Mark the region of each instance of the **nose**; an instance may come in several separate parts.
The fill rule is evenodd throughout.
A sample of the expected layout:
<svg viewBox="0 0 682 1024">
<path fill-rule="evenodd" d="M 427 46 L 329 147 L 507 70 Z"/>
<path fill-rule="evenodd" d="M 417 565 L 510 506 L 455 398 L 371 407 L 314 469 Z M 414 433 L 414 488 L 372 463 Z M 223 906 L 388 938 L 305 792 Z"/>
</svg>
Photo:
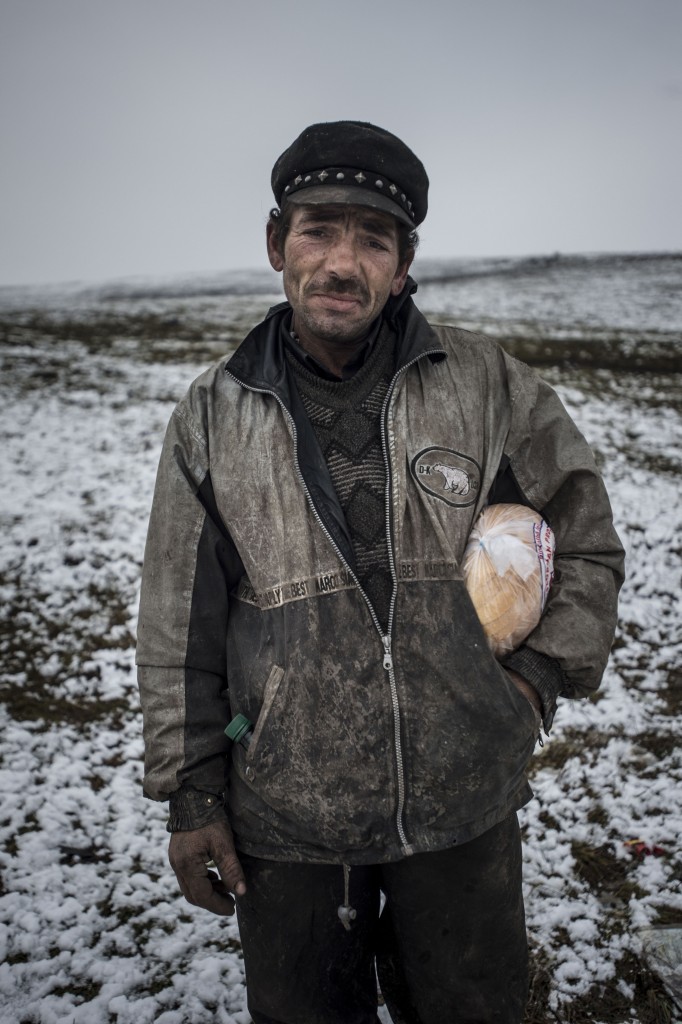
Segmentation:
<svg viewBox="0 0 682 1024">
<path fill-rule="evenodd" d="M 341 279 L 357 277 L 358 267 L 357 250 L 354 237 L 350 232 L 343 232 L 338 235 L 329 246 L 326 256 L 326 268 L 329 273 Z"/>
</svg>

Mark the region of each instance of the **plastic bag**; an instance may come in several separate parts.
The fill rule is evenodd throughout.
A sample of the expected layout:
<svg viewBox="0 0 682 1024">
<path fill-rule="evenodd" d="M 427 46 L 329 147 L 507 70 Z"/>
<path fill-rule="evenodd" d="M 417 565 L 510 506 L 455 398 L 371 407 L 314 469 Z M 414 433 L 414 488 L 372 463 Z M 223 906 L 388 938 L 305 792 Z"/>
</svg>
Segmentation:
<svg viewBox="0 0 682 1024">
<path fill-rule="evenodd" d="M 485 507 L 474 525 L 464 554 L 463 571 L 466 586 L 494 654 L 499 657 L 516 649 L 537 625 L 544 609 L 553 576 L 554 536 L 550 527 L 537 512 L 522 505 L 498 504 Z"/>
</svg>

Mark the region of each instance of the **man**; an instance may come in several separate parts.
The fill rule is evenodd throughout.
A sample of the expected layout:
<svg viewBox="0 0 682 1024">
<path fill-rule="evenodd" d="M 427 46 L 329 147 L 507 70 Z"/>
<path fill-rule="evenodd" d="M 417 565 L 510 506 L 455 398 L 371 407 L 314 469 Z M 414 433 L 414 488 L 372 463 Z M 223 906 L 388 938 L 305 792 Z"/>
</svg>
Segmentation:
<svg viewBox="0 0 682 1024">
<path fill-rule="evenodd" d="M 271 179 L 277 204 L 266 230 L 269 260 L 282 273 L 287 302 L 275 307 L 233 355 L 199 377 L 172 416 L 161 459 L 145 557 L 138 654 L 147 754 L 146 794 L 170 802 L 170 858 L 186 899 L 218 914 L 239 913 L 250 1011 L 256 1024 L 363 1024 L 376 1021 L 375 958 L 395 1022 L 520 1022 L 526 997 L 527 963 L 517 811 L 531 796 L 524 772 L 542 718 L 549 729 L 558 696 L 581 697 L 598 687 L 612 641 L 623 560 L 605 491 L 589 449 L 551 389 L 487 338 L 451 328 L 429 326 L 411 300 L 415 230 L 426 216 L 428 179 L 421 162 L 397 137 L 366 123 L 340 122 L 310 126 L 278 160 Z M 556 579 L 541 623 L 503 667 L 493 658 L 462 580 L 461 562 L 468 535 L 483 506 L 498 501 L 520 502 L 539 510 L 556 533 Z M 224 729 L 238 713 L 252 723 L 244 743 L 229 744 Z"/>
</svg>

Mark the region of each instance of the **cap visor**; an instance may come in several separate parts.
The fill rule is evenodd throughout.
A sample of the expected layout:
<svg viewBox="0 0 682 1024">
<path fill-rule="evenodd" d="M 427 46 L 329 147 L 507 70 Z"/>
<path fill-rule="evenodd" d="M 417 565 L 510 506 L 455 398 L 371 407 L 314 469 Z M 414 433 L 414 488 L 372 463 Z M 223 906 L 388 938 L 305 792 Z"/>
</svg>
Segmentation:
<svg viewBox="0 0 682 1024">
<path fill-rule="evenodd" d="M 389 214 L 410 228 L 415 229 L 415 223 L 409 216 L 398 204 L 388 197 L 366 189 L 352 186 L 337 186 L 317 185 L 301 189 L 286 198 L 286 202 L 296 205 L 331 205 L 336 204 L 366 206 Z"/>
</svg>

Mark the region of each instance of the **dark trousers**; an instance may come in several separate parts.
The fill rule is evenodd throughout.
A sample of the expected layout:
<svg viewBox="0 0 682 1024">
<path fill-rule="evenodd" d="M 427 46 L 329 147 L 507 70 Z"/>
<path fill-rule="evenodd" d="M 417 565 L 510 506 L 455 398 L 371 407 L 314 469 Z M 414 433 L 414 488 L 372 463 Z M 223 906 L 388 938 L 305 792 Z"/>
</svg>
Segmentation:
<svg viewBox="0 0 682 1024">
<path fill-rule="evenodd" d="M 271 862 L 241 855 L 249 892 L 238 900 L 238 915 L 244 955 L 249 1010 L 255 1024 L 377 1024 L 377 993 L 375 965 L 394 1024 L 520 1024 L 527 996 L 527 950 L 521 882 L 521 843 L 515 813 L 477 839 L 445 851 L 415 855 L 395 863 L 351 868 L 348 899 L 356 914 L 349 931 L 343 928 L 337 910 L 344 902 L 344 875 L 342 866 Z M 380 916 L 381 893 L 386 902 Z"/>
</svg>

